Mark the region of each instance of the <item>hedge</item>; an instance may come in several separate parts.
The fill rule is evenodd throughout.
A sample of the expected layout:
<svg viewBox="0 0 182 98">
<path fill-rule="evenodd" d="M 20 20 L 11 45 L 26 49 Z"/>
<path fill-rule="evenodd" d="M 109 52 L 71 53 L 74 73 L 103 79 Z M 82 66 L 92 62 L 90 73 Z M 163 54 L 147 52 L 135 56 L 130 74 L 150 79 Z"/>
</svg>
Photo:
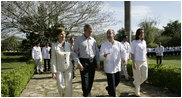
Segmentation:
<svg viewBox="0 0 182 98">
<path fill-rule="evenodd" d="M 173 65 L 175 66 L 163 65 L 149 64 L 148 67 L 148 82 L 153 85 L 162 87 L 167 88 L 171 91 L 178 94 L 179 96 L 181 93 L 181 67 L 179 66 Z M 132 65 L 130 62 L 127 66 L 128 74 L 131 76 L 133 76 Z"/>
<path fill-rule="evenodd" d="M 14 56 L 25 55 L 27 53 L 23 52 L 3 52 L 3 55 L 6 56 Z"/>
<path fill-rule="evenodd" d="M 27 65 L 23 65 L 19 67 L 9 71 L 2 74 L 1 75 L 1 96 L 4 97 L 19 97 L 21 93 L 26 86 L 28 82 L 34 73 L 34 64 L 25 64 Z"/>
</svg>

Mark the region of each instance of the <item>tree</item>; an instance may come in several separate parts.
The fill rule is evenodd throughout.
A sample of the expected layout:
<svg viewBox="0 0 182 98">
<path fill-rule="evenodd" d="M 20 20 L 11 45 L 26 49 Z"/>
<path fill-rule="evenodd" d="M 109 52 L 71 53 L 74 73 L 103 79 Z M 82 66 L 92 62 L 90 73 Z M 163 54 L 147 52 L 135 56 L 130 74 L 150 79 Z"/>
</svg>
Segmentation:
<svg viewBox="0 0 182 98">
<path fill-rule="evenodd" d="M 119 41 L 120 43 L 122 40 L 122 36 L 125 35 L 126 35 L 125 29 L 123 28 L 120 29 L 116 32 L 118 32 L 115 36 L 115 40 Z"/>
<path fill-rule="evenodd" d="M 101 30 L 100 27 L 103 26 L 107 26 L 112 19 L 109 13 L 104 13 L 100 12 L 103 4 L 103 2 L 95 1 L 79 1 L 81 2 L 75 1 L 2 1 L 1 4 L 1 16 L 2 14 L 1 20 L 2 26 L 1 31 L 3 32 L 2 36 L 7 34 L 7 30 L 15 29 L 21 32 L 26 33 L 27 41 L 32 45 L 28 47 L 32 47 L 37 40 L 39 40 L 44 42 L 47 41 L 55 41 L 55 36 L 54 32 L 56 28 L 60 26 L 64 28 L 65 28 L 68 33 L 66 34 L 76 33 L 80 33 L 83 31 L 83 27 L 85 23 L 89 23 L 92 24 L 96 31 L 97 30 Z"/>
<path fill-rule="evenodd" d="M 12 36 L 8 38 L 1 41 L 1 45 L 3 45 L 1 47 L 2 51 L 17 51 L 19 48 L 21 44 L 21 40 L 23 40 L 21 38 L 14 36 Z"/>
<path fill-rule="evenodd" d="M 165 45 L 172 46 L 180 46 L 181 44 L 181 23 L 177 20 L 175 21 L 171 21 L 166 25 L 168 26 L 164 26 L 164 33 L 163 31 L 162 36 L 166 36 L 171 37 L 171 39 L 167 41 L 169 42 Z"/>
</svg>

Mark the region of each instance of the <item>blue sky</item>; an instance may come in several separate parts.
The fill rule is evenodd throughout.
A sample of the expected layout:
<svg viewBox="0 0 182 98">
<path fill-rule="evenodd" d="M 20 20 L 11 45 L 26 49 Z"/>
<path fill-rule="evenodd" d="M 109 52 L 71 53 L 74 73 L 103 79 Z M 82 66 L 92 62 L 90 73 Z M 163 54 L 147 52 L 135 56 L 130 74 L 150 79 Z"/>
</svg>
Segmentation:
<svg viewBox="0 0 182 98">
<path fill-rule="evenodd" d="M 146 19 L 153 19 L 158 21 L 158 23 L 157 27 L 161 29 L 163 29 L 163 26 L 166 26 L 169 21 L 179 20 L 181 23 L 181 2 L 179 1 L 131 1 L 131 15 L 132 13 L 131 20 L 132 22 L 131 27 L 132 31 L 134 31 L 135 32 L 138 27 L 138 24 L 142 21 Z M 106 30 L 109 28 L 111 28 L 115 30 L 116 31 L 122 27 L 124 27 L 124 1 L 105 1 L 104 4 L 104 8 L 103 6 L 104 11 L 109 12 L 111 12 L 113 17 L 116 19 L 117 19 L 116 22 L 117 24 L 113 26 L 106 28 Z"/>
</svg>

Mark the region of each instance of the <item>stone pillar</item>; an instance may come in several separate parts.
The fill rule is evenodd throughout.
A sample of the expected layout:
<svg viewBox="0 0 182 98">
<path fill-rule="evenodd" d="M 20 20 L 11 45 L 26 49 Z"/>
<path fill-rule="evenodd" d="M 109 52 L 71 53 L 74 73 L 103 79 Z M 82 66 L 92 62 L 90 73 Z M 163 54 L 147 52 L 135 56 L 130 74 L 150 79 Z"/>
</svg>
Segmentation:
<svg viewBox="0 0 182 98">
<path fill-rule="evenodd" d="M 126 33 L 128 36 L 128 42 L 131 43 L 131 1 L 124 1 L 125 11 L 125 18 L 124 16 L 125 20 L 124 24 L 125 22 L 125 29 Z"/>
</svg>

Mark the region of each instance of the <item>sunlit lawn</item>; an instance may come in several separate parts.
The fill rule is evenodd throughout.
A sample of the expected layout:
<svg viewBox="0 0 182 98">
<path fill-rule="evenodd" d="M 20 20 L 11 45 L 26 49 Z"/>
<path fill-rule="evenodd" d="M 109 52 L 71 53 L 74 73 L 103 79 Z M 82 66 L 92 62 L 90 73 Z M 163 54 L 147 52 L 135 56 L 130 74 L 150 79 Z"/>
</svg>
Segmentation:
<svg viewBox="0 0 182 98">
<path fill-rule="evenodd" d="M 1 55 L 1 73 L 8 71 L 22 65 L 27 64 L 25 63 L 27 62 L 23 61 L 20 60 L 22 56 L 5 56 Z"/>
<path fill-rule="evenodd" d="M 181 66 L 181 55 L 175 55 L 171 56 L 164 56 L 163 59 L 162 64 L 165 65 L 174 65 Z M 156 64 L 156 57 L 150 57 L 149 59 L 148 57 L 149 64 Z"/>
</svg>

